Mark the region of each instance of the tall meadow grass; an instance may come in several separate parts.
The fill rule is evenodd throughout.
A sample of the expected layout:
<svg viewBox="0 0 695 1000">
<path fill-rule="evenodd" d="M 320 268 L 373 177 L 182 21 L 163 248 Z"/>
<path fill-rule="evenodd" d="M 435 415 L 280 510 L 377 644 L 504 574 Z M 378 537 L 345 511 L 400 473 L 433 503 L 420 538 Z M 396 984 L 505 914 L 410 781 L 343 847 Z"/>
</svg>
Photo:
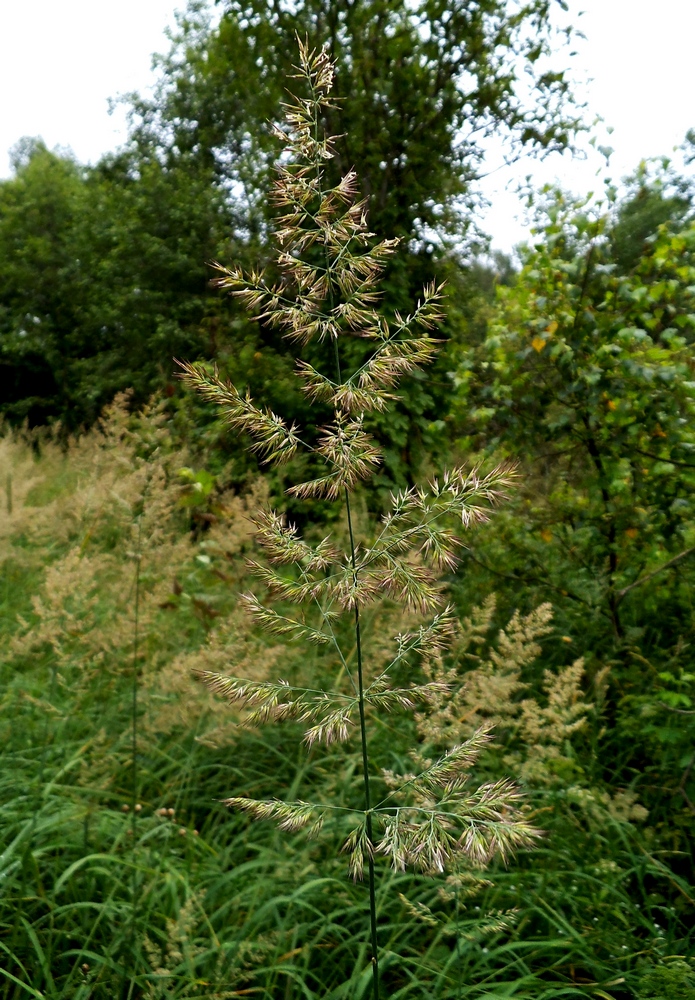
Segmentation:
<svg viewBox="0 0 695 1000">
<path fill-rule="evenodd" d="M 346 877 L 346 861 L 324 847 L 233 816 L 219 803 L 233 789 L 251 796 L 314 784 L 317 796 L 348 797 L 358 761 L 352 750 L 333 746 L 317 773 L 298 746 L 291 728 L 255 732 L 190 677 L 191 669 L 222 669 L 233 663 L 261 679 L 277 670 L 279 657 L 292 676 L 308 678 L 319 668 L 300 646 L 272 644 L 239 614 L 232 593 L 249 586 L 243 559 L 251 540 L 244 513 L 264 495 L 260 481 L 248 498 L 211 493 L 209 531 L 192 533 L 186 483 L 178 470 L 193 460 L 172 448 L 163 415 L 156 408 L 134 420 L 122 399 L 105 415 L 103 427 L 66 448 L 7 434 L 0 442 L 3 481 L 12 480 L 12 508 L 2 520 L 2 700 L 0 704 L 0 995 L 4 998 L 221 997 L 246 995 L 273 998 L 366 997 L 370 988 L 364 935 L 365 889 Z M 692 899 L 685 844 L 667 854 L 657 849 L 639 804 L 599 780 L 594 745 L 601 726 L 600 691 L 590 689 L 575 670 L 561 706 L 565 729 L 539 740 L 525 722 L 536 699 L 539 719 L 553 720 L 553 684 L 542 681 L 543 640 L 552 623 L 548 609 L 499 629 L 490 603 L 463 618 L 451 657 L 430 667 L 469 681 L 455 695 L 456 717 L 443 705 L 412 723 L 378 722 L 374 749 L 402 772 L 409 764 L 405 748 L 435 724 L 442 741 L 459 738 L 447 728 L 473 726 L 478 715 L 497 719 L 499 748 L 482 761 L 491 776 L 511 767 L 523 772 L 535 822 L 546 831 L 540 846 L 514 863 L 441 885 L 422 875 L 391 873 L 378 886 L 383 986 L 392 997 L 612 997 L 618 1000 L 655 994 L 639 991 L 649 970 L 666 970 L 676 984 L 692 954 Z M 136 666 L 138 687 L 137 800 L 133 803 L 132 702 L 135 580 L 138 550 L 141 561 L 140 633 Z M 395 607 L 383 627 L 399 630 Z"/>
</svg>

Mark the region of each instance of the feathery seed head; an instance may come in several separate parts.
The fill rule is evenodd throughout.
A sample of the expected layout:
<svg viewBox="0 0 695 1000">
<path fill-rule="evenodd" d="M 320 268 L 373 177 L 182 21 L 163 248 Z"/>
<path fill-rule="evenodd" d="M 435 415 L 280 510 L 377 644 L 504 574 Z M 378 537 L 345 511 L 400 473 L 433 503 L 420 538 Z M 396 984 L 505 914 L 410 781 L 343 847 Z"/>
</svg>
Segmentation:
<svg viewBox="0 0 695 1000">
<path fill-rule="evenodd" d="M 434 714 L 450 699 L 451 677 L 431 673 L 461 630 L 452 606 L 443 604 L 442 572 L 455 568 L 462 531 L 486 520 L 514 483 L 515 469 L 506 465 L 487 473 L 455 467 L 424 486 L 401 491 L 392 497 L 392 508 L 368 540 L 355 539 L 348 495 L 375 472 L 383 456 L 367 430 L 365 415 L 386 410 L 400 381 L 433 361 L 439 343 L 432 334 L 441 319 L 442 285 L 427 284 L 413 310 L 386 318 L 379 312 L 381 278 L 399 240 L 372 240 L 354 169 L 329 187 L 324 166 L 334 155 L 336 137 L 322 136 L 319 123 L 333 84 L 333 65 L 325 51 L 317 53 L 300 39 L 298 74 L 309 96 L 291 97 L 284 106 L 284 123 L 274 131 L 285 147 L 275 181 L 272 199 L 280 212 L 275 231 L 275 276 L 218 265 L 217 285 L 239 298 L 252 315 L 301 348 L 313 340 L 332 342 L 336 365 L 328 374 L 300 357 L 295 367 L 306 398 L 332 411 L 332 418 L 314 434 L 306 435 L 201 364 L 181 364 L 183 380 L 206 398 L 218 403 L 230 426 L 249 435 L 252 449 L 267 463 L 289 462 L 299 451 L 308 451 L 318 468 L 313 479 L 289 486 L 288 495 L 303 500 L 346 498 L 349 548 L 341 554 L 329 537 L 310 545 L 281 514 L 261 509 L 253 518 L 257 540 L 272 568 L 254 560 L 248 564 L 272 598 L 304 609 L 290 614 L 270 609 L 252 592 L 239 599 L 254 624 L 287 640 L 304 639 L 340 661 L 340 682 L 313 688 L 277 681 L 243 679 L 204 669 L 196 674 L 210 689 L 236 707 L 246 726 L 293 719 L 303 725 L 306 746 L 346 741 L 358 731 L 367 760 L 365 720 L 370 712 L 422 709 L 418 718 Z M 344 845 L 352 878 L 359 878 L 377 854 L 386 855 L 397 870 L 409 865 L 429 874 L 480 864 L 532 843 L 536 833 L 518 810 L 519 791 L 508 781 L 474 787 L 470 772 L 491 739 L 491 726 L 484 724 L 394 788 L 373 808 L 366 807 Z M 388 600 L 430 621 L 399 632 L 389 664 L 369 675 L 363 671 L 360 610 Z M 327 809 L 304 801 L 259 800 L 235 796 L 225 802 L 257 819 L 274 819 L 282 830 L 321 829 Z M 358 679 L 336 623 L 345 612 L 355 624 Z M 408 663 L 431 674 L 424 683 L 398 686 L 393 675 Z M 349 368 L 341 344 L 347 336 L 365 341 L 361 361 Z"/>
</svg>

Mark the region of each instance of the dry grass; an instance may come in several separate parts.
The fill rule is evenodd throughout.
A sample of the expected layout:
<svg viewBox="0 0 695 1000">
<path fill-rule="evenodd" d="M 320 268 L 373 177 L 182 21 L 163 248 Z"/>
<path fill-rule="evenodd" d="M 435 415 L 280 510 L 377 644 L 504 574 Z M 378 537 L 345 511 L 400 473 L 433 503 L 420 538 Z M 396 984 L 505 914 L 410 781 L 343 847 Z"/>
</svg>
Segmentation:
<svg viewBox="0 0 695 1000">
<path fill-rule="evenodd" d="M 89 698 L 94 681 L 132 673 L 135 619 L 135 586 L 139 576 L 138 615 L 139 646 L 138 666 L 146 729 L 159 732 L 181 726 L 195 729 L 204 715 L 218 715 L 221 705 L 194 679 L 191 668 L 213 664 L 218 669 L 240 661 L 258 680 L 273 666 L 279 653 L 253 634 L 248 622 L 240 613 L 227 614 L 231 584 L 244 573 L 242 556 L 254 533 L 247 515 L 265 496 L 265 485 L 259 480 L 244 497 L 216 492 L 210 500 L 209 528 L 196 538 L 190 529 L 190 490 L 179 472 L 191 459 L 171 446 L 162 409 L 153 406 L 134 417 L 128 411 L 128 394 L 121 394 L 103 414 L 100 428 L 62 445 L 50 439 L 7 433 L 0 440 L 0 458 L 11 501 L 0 528 L 0 562 L 36 573 L 28 608 L 15 616 L 6 654 L 18 666 L 46 653 L 59 677 Z M 182 611 L 197 622 L 182 651 L 173 618 Z"/>
</svg>

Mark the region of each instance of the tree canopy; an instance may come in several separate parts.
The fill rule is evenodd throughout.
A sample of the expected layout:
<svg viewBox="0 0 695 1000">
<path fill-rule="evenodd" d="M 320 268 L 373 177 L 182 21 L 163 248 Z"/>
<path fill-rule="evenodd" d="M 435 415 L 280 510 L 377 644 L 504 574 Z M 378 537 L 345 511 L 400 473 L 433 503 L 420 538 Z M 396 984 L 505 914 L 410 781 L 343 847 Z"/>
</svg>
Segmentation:
<svg viewBox="0 0 695 1000">
<path fill-rule="evenodd" d="M 460 338 L 460 318 L 469 316 L 470 282 L 462 264 L 477 195 L 475 185 L 490 135 L 505 136 L 512 156 L 527 148 L 542 152 L 568 146 L 578 125 L 557 46 L 572 30 L 558 27 L 564 4 L 546 0 L 469 3 L 302 0 L 296 4 L 258 0 L 232 0 L 216 18 L 208 4 L 193 1 L 181 17 L 168 54 L 159 59 L 160 80 L 152 101 L 131 96 L 131 131 L 127 148 L 89 169 L 36 143 L 25 148 L 12 179 L 0 184 L 0 360 L 4 375 L 0 409 L 10 420 L 41 423 L 58 417 L 68 428 L 90 423 L 116 391 L 132 386 L 136 402 L 170 383 L 173 356 L 213 356 L 234 378 L 250 378 L 255 392 L 272 406 L 286 401 L 290 361 L 281 337 L 262 325 L 254 331 L 237 308 L 209 292 L 210 260 L 246 262 L 266 255 L 270 224 L 266 198 L 277 153 L 267 121 L 276 115 L 298 34 L 330 48 L 337 63 L 335 98 L 321 125 L 340 137 L 332 177 L 358 165 L 372 229 L 408 240 L 407 252 L 391 268 L 384 282 L 384 311 L 407 310 L 419 287 L 435 278 L 449 280 L 450 321 L 443 335 Z M 427 383 L 412 378 L 388 423 L 374 421 L 387 456 L 384 485 L 407 480 L 429 449 L 443 446 L 439 416 L 447 407 L 451 386 L 443 360 Z"/>
<path fill-rule="evenodd" d="M 229 0 L 214 23 L 205 4 L 191 4 L 162 66 L 161 84 L 153 102 L 137 101 L 132 108 L 141 122 L 133 134 L 143 149 L 154 149 L 169 162 L 191 158 L 213 167 L 221 185 L 244 191 L 249 207 L 259 208 L 264 219 L 267 170 L 277 154 L 267 126 L 283 96 L 286 76 L 292 75 L 296 36 L 307 36 L 315 47 L 326 45 L 336 62 L 336 91 L 322 123 L 329 134 L 339 135 L 336 160 L 328 168 L 337 176 L 358 165 L 363 194 L 368 200 L 372 227 L 392 236 L 450 237 L 459 242 L 471 218 L 465 213 L 485 152 L 485 142 L 492 134 L 509 138 L 512 155 L 524 147 L 546 150 L 567 148 L 580 122 L 573 109 L 558 39 L 571 35 L 571 27 L 560 32 L 555 14 L 566 6 L 551 0 L 465 2 L 433 0 L 305 0 L 298 4 L 264 0 Z"/>
<path fill-rule="evenodd" d="M 585 656 L 593 674 L 610 668 L 614 681 L 611 711 L 613 750 L 628 776 L 671 773 L 671 784 L 678 786 L 693 734 L 690 716 L 673 714 L 690 705 L 687 649 L 692 635 L 692 588 L 695 577 L 695 433 L 695 223 L 685 181 L 677 198 L 662 176 L 648 181 L 642 170 L 626 196 L 596 212 L 584 202 L 553 191 L 546 197 L 544 217 L 513 286 L 499 287 L 483 345 L 465 356 L 457 374 L 459 427 L 464 447 L 477 447 L 483 456 L 509 457 L 519 461 L 522 486 L 513 504 L 469 551 L 459 585 L 469 597 L 481 586 L 494 586 L 515 607 L 522 593 L 531 608 L 546 599 L 557 609 L 558 623 L 572 649 Z"/>
<path fill-rule="evenodd" d="M 183 172 L 166 172 L 157 162 L 141 163 L 134 177 L 129 156 L 109 157 L 91 171 L 37 142 L 25 147 L 13 178 L 0 184 L 0 362 L 3 374 L 2 410 L 10 419 L 38 424 L 58 417 L 69 430 L 94 421 L 105 404 L 119 391 L 131 387 L 140 403 L 171 379 L 172 356 L 184 351 L 197 352 L 204 343 L 208 275 L 206 264 L 221 228 L 224 209 L 214 188 Z"/>
</svg>

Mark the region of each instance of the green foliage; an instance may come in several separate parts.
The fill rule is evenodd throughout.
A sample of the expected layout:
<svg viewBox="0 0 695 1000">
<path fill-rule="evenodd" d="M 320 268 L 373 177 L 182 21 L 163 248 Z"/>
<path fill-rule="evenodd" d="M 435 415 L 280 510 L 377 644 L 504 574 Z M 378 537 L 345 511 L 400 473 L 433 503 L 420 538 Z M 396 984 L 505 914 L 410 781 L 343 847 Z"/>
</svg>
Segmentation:
<svg viewBox="0 0 695 1000">
<path fill-rule="evenodd" d="M 692 1000 L 695 996 L 695 980 L 691 969 L 684 961 L 675 961 L 670 964 L 655 967 L 646 972 L 639 981 L 638 990 L 639 1000 L 666 1000 L 673 998 L 679 1000 Z"/>
<path fill-rule="evenodd" d="M 527 551 L 537 564 L 548 561 L 549 586 L 561 593 L 571 576 L 571 598 L 597 607 L 617 638 L 625 637 L 622 603 L 671 560 L 685 558 L 692 544 L 691 511 L 693 434 L 692 290 L 694 277 L 695 228 L 675 231 L 663 226 L 636 267 L 625 274 L 612 262 L 603 219 L 595 223 L 560 199 L 551 207 L 549 223 L 513 288 L 499 289 L 499 307 L 480 358 L 479 388 L 471 418 L 477 434 L 484 434 L 490 444 L 533 459 L 546 483 L 542 495 L 533 499 L 526 512 Z M 540 560 L 543 549 L 553 551 L 552 560 Z"/>
<path fill-rule="evenodd" d="M 2 326 L 1 354 L 4 409 L 20 420 L 27 416 L 34 422 L 43 422 L 49 414 L 63 376 L 60 344 L 56 342 L 56 329 L 71 328 L 75 322 L 74 309 L 67 291 L 77 255 L 69 244 L 71 232 L 84 208 L 84 185 L 82 172 L 71 160 L 51 154 L 39 142 L 25 148 L 15 157 L 16 179 L 0 184 L 0 254 L 3 260 L 0 275 L 0 322 Z"/>
<path fill-rule="evenodd" d="M 484 345 L 458 371 L 469 438 L 489 454 L 519 456 L 525 473 L 521 495 L 469 549 L 469 581 L 460 580 L 460 597 L 484 579 L 507 596 L 507 607 L 516 605 L 522 587 L 528 609 L 543 601 L 553 602 L 567 647 L 586 659 L 589 678 L 609 669 L 609 691 L 605 709 L 612 770 L 650 799 L 653 819 L 665 843 L 680 850 L 689 824 L 693 798 L 689 664 L 693 630 L 692 584 L 695 531 L 692 503 L 695 470 L 693 320 L 695 230 L 680 200 L 668 200 L 663 184 L 645 192 L 641 186 L 601 216 L 558 193 L 547 194 L 545 221 L 514 285 L 500 288 Z M 660 223 L 645 241 L 645 228 L 657 209 Z M 629 242 L 627 229 L 640 219 Z"/>
<path fill-rule="evenodd" d="M 107 160 L 91 171 L 80 167 L 68 157 L 49 152 L 41 143 L 33 143 L 16 161 L 16 175 L 0 184 L 0 362 L 3 384 L 0 409 L 14 423 L 40 424 L 57 417 L 67 432 L 92 421 L 119 390 L 134 389 L 134 401 L 142 406 L 154 390 L 172 383 L 172 355 L 199 350 L 210 343 L 211 332 L 205 325 L 208 274 L 204 262 L 217 251 L 221 219 L 227 217 L 219 197 L 201 175 L 167 172 L 156 161 L 134 164 L 127 154 Z"/>
<path fill-rule="evenodd" d="M 685 177 L 678 175 L 668 159 L 664 159 L 656 164 L 644 160 L 633 176 L 629 178 L 627 191 L 621 200 L 610 228 L 610 255 L 621 271 L 626 272 L 638 263 L 661 225 L 669 224 L 673 227 L 681 227 L 691 209 L 693 192 L 692 185 Z"/>
<path fill-rule="evenodd" d="M 101 427 L 62 448 L 43 438 L 37 447 L 7 434 L 0 442 L 0 466 L 11 481 L 12 512 L 4 491 L 0 539 L 0 628 L 2 632 L 0 723 L 1 995 L 18 1000 L 37 992 L 50 1000 L 108 1000 L 130 990 L 145 997 L 206 998 L 233 993 L 267 998 L 368 996 L 370 975 L 364 939 L 366 888 L 347 877 L 348 857 L 333 850 L 331 833 L 347 837 L 354 825 L 335 817 L 314 840 L 230 813 L 221 802 L 226 796 L 333 803 L 358 813 L 359 747 L 352 741 L 300 746 L 310 721 L 259 727 L 251 717 L 265 703 L 233 708 L 190 676 L 195 670 L 224 675 L 232 669 L 267 691 L 283 675 L 291 688 L 316 689 L 337 679 L 325 660 L 325 647 L 277 640 L 258 631 L 236 607 L 235 593 L 259 587 L 245 565 L 252 534 L 245 516 L 265 495 L 262 482 L 246 498 L 224 492 L 222 476 L 199 507 L 188 507 L 189 485 L 178 473 L 186 466 L 202 484 L 209 482 L 190 454 L 176 451 L 165 410 L 130 417 L 123 401 L 102 418 Z M 543 614 L 508 619 L 488 604 L 459 624 L 449 614 L 445 667 L 457 670 L 451 699 L 417 704 L 417 731 L 407 711 L 371 710 L 371 748 L 397 780 L 423 766 L 407 754 L 414 744 L 432 761 L 468 738 L 483 716 L 496 721 L 496 739 L 476 764 L 476 782 L 494 783 L 508 773 L 523 774 L 532 821 L 546 832 L 534 851 L 521 851 L 509 870 L 499 863 L 442 879 L 384 866 L 376 891 L 383 985 L 388 996 L 432 1000 L 510 996 L 533 1000 L 606 995 L 616 1000 L 634 1000 L 643 975 L 693 953 L 691 856 L 687 837 L 669 840 L 643 809 L 660 808 L 652 787 L 643 787 L 637 801 L 622 776 L 598 690 L 554 668 L 556 694 L 540 689 L 542 672 L 572 652 Z M 407 631 L 402 616 L 388 601 L 364 609 L 365 663 L 393 654 L 392 636 Z M 133 810 L 131 707 L 137 541 L 140 567 L 137 812 Z M 568 692 L 567 703 L 582 702 L 583 725 L 568 734 L 555 724 L 540 742 L 528 725 L 537 717 L 552 722 L 553 698 Z M 415 666 L 403 663 L 399 684 L 414 699 Z M 279 556 L 302 541 L 282 535 Z M 276 610 L 296 616 L 297 604 L 281 600 Z M 315 549 L 325 534 L 314 528 L 307 545 Z M 665 683 L 676 693 L 690 690 L 686 681 Z M 415 631 L 402 650 L 430 637 Z M 539 755 L 538 742 L 558 755 Z M 439 738 L 429 742 L 427 719 Z"/>
</svg>

